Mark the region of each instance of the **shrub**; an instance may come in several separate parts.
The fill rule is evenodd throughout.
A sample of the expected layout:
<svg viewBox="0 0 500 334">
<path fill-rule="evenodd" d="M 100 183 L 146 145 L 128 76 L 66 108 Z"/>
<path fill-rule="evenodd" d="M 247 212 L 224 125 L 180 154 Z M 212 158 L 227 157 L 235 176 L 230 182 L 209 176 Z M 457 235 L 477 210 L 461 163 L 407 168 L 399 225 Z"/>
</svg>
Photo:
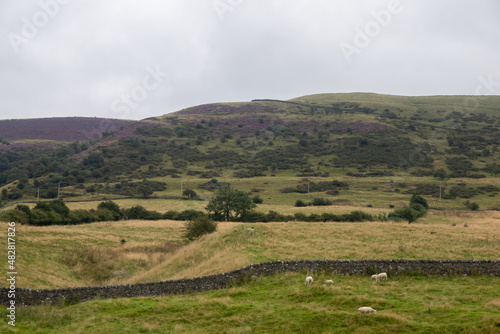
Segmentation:
<svg viewBox="0 0 500 334">
<path fill-rule="evenodd" d="M 113 221 L 114 219 L 114 214 L 109 209 L 105 208 L 98 208 L 95 212 L 94 214 L 96 222 L 97 221 Z"/>
<path fill-rule="evenodd" d="M 471 202 L 468 200 L 463 203 L 468 209 L 469 209 L 473 211 L 475 211 L 479 209 L 479 204 L 475 202 Z"/>
<path fill-rule="evenodd" d="M 188 221 L 184 225 L 184 230 L 183 237 L 191 241 L 199 238 L 203 235 L 212 233 L 216 231 L 217 227 L 217 223 L 211 220 L 207 215 L 201 214 Z"/>
<path fill-rule="evenodd" d="M 106 209 L 110 211 L 113 215 L 113 220 L 118 221 L 116 220 L 120 220 L 123 216 L 123 213 L 120 208 L 115 202 L 111 201 L 107 201 L 105 202 L 101 202 L 98 206 L 97 208 L 100 209 Z"/>
<path fill-rule="evenodd" d="M 8 210 L 2 215 L 1 216 L 1 220 L 7 222 L 16 222 L 24 224 L 29 224 L 30 220 L 29 216 L 24 211 L 19 209 L 20 208 L 16 208 L 12 210 Z"/>
<path fill-rule="evenodd" d="M 180 215 L 178 211 L 170 210 L 169 210 L 162 215 L 162 219 L 166 219 L 175 220 L 177 216 L 179 216 Z"/>
<path fill-rule="evenodd" d="M 176 220 L 191 220 L 195 218 L 200 215 L 203 215 L 203 212 L 191 209 L 189 209 L 181 212 L 176 216 L 175 217 Z"/>
<path fill-rule="evenodd" d="M 413 209 L 409 207 L 405 207 L 403 208 L 399 208 L 394 211 L 394 215 L 399 218 L 407 220 L 409 224 L 413 222 L 417 219 L 417 215 L 414 209 Z"/>
<path fill-rule="evenodd" d="M 373 220 L 373 219 L 372 215 L 358 210 L 357 211 L 353 211 L 345 217 L 348 218 L 345 220 L 352 222 L 359 222 Z"/>
<path fill-rule="evenodd" d="M 470 198 L 476 195 L 477 195 L 478 191 L 475 189 L 468 187 L 464 184 L 460 184 L 452 187 L 449 192 L 445 197 L 445 198 L 450 199 L 454 199 L 458 197 L 461 198 Z"/>
<path fill-rule="evenodd" d="M 296 221 L 301 221 L 303 222 L 307 221 L 308 218 L 306 214 L 299 212 L 294 214 L 294 217 Z"/>
<path fill-rule="evenodd" d="M 268 221 L 266 215 L 263 213 L 252 210 L 247 212 L 241 217 L 241 221 L 248 222 L 266 222 Z"/>
<path fill-rule="evenodd" d="M 415 194 L 411 197 L 410 202 L 410 207 L 415 204 L 419 204 L 426 209 L 430 208 L 428 206 L 428 205 L 427 201 L 421 196 L 417 194 Z"/>
<path fill-rule="evenodd" d="M 295 203 L 295 207 L 305 207 L 308 205 L 305 202 L 300 199 L 297 199 Z"/>
<path fill-rule="evenodd" d="M 253 203 L 257 204 L 261 204 L 263 203 L 263 199 L 258 195 L 254 196 L 252 199 Z"/>
<path fill-rule="evenodd" d="M 69 223 L 74 225 L 79 224 L 85 223 L 89 223 L 94 221 L 94 217 L 90 212 L 86 210 L 81 209 L 79 210 L 71 210 L 70 214 L 69 215 Z"/>
<path fill-rule="evenodd" d="M 136 219 L 153 220 L 157 220 L 162 218 L 162 214 L 155 211 L 150 211 L 141 206 L 138 205 L 124 211 L 124 217 L 127 219 Z"/>
<path fill-rule="evenodd" d="M 189 189 L 187 189 L 183 191 L 183 196 L 185 196 L 192 200 L 197 199 L 198 197 L 197 193 L 193 190 Z"/>
<path fill-rule="evenodd" d="M 312 204 L 314 206 L 326 206 L 334 204 L 329 200 L 324 198 L 314 198 Z"/>
</svg>

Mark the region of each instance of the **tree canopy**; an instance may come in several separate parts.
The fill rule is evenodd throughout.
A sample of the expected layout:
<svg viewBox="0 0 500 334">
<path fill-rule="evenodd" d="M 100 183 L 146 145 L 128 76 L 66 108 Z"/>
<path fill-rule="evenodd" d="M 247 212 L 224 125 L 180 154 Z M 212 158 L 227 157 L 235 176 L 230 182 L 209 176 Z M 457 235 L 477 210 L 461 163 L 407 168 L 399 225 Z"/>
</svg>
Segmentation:
<svg viewBox="0 0 500 334">
<path fill-rule="evenodd" d="M 229 186 L 223 186 L 216 191 L 212 199 L 207 206 L 206 209 L 215 220 L 222 220 L 229 221 L 231 218 L 237 220 L 245 214 L 255 208 L 256 204 L 251 199 L 248 194 L 240 190 L 234 189 Z"/>
</svg>

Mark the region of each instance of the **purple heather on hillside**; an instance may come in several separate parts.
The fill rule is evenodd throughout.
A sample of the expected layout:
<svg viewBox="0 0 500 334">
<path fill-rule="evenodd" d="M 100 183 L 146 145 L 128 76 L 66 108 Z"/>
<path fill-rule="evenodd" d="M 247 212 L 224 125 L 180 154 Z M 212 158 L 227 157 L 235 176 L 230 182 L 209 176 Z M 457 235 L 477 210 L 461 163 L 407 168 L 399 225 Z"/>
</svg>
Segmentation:
<svg viewBox="0 0 500 334">
<path fill-rule="evenodd" d="M 176 114 L 183 115 L 189 115 L 218 114 L 228 114 L 235 113 L 246 114 L 250 114 L 258 112 L 262 110 L 262 104 L 258 103 L 246 103 L 240 106 L 234 106 L 223 104 L 213 103 L 215 104 L 207 104 L 194 107 L 182 110 L 177 112 Z"/>
<path fill-rule="evenodd" d="M 69 142 L 94 140 L 102 137 L 103 132 L 109 131 L 113 132 L 118 131 L 121 127 L 125 127 L 133 123 L 129 121 L 110 119 L 79 117 L 65 117 L 63 118 L 20 119 L 8 120 L 0 120 L 0 138 L 11 141 L 20 140 L 49 140 Z"/>
<path fill-rule="evenodd" d="M 230 133 L 245 136 L 253 135 L 257 131 L 264 131 L 269 129 L 269 127 L 278 127 L 287 128 L 296 133 L 312 133 L 315 129 L 320 130 L 334 130 L 338 132 L 345 132 L 349 127 L 352 131 L 359 132 L 363 132 L 380 131 L 386 129 L 383 125 L 375 123 L 364 123 L 359 121 L 354 123 L 342 122 L 334 122 L 300 121 L 288 122 L 277 116 L 270 117 L 261 115 L 250 114 L 242 116 L 233 116 L 229 118 L 200 118 L 190 121 L 192 125 L 198 125 L 212 130 L 212 136 L 219 137 L 226 133 Z"/>
</svg>

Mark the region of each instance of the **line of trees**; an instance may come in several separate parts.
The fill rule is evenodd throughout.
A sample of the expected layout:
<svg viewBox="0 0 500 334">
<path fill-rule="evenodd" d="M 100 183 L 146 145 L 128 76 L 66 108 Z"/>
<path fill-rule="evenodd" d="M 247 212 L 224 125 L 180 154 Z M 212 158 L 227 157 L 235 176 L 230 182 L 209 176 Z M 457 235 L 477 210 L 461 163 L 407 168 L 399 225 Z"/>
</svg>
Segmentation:
<svg viewBox="0 0 500 334">
<path fill-rule="evenodd" d="M 396 209 L 393 213 L 374 215 L 359 211 L 355 211 L 345 214 L 337 214 L 331 213 L 313 214 L 296 213 L 292 215 L 286 215 L 273 211 L 266 213 L 255 211 L 256 205 L 247 193 L 227 186 L 223 186 L 216 190 L 212 199 L 206 207 L 206 212 L 195 210 L 185 210 L 180 212 L 171 210 L 164 213 L 149 210 L 139 205 L 126 209 L 120 208 L 118 204 L 112 201 L 101 202 L 96 209 L 86 210 L 81 209 L 70 210 L 62 200 L 54 200 L 50 202 L 39 202 L 34 208 L 21 204 L 17 205 L 14 209 L 8 210 L 0 215 L 0 219 L 4 221 L 14 221 L 24 224 L 43 226 L 48 225 L 70 225 L 103 221 L 114 221 L 135 219 L 144 220 L 156 220 L 165 219 L 187 221 L 203 216 L 215 221 L 266 222 L 281 222 L 294 221 L 317 222 L 352 222 L 375 221 L 385 221 L 389 219 L 406 220 L 411 223 L 426 213 L 428 205 L 425 199 L 419 195 L 413 195 L 408 206 Z"/>
<path fill-rule="evenodd" d="M 148 210 L 143 207 L 138 205 L 127 209 L 121 209 L 118 204 L 112 201 L 101 202 L 96 209 L 85 210 L 81 209 L 74 210 L 70 210 L 64 202 L 60 200 L 54 200 L 50 202 L 39 202 L 33 209 L 26 205 L 20 204 L 13 209 L 6 211 L 0 215 L 0 220 L 5 221 L 13 221 L 25 224 L 41 226 L 56 225 L 74 225 L 86 223 L 105 221 L 114 221 L 135 219 L 148 220 L 170 219 L 175 220 L 189 220 L 202 214 L 202 211 L 192 210 L 185 210 L 180 212 L 174 211 L 168 211 L 164 213 Z"/>
</svg>

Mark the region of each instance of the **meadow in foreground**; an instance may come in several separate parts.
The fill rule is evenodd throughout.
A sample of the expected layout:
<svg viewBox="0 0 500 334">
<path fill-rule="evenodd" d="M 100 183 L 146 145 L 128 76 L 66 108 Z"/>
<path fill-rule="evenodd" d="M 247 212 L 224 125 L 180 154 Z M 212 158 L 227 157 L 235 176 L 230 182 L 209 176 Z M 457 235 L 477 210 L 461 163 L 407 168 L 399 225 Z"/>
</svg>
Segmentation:
<svg viewBox="0 0 500 334">
<path fill-rule="evenodd" d="M 40 306 L 18 309 L 18 321 L 15 329 L 4 322 L 0 325 L 0 331 L 7 333 L 187 333 L 403 333 L 497 333 L 500 328 L 500 296 L 498 292 L 499 278 L 482 276 L 466 277 L 459 276 L 445 277 L 403 275 L 390 277 L 388 281 L 373 283 L 368 277 L 327 275 L 327 273 L 313 274 L 315 281 L 312 286 L 304 286 L 305 272 L 297 274 L 283 274 L 249 279 L 235 284 L 227 289 L 197 294 L 179 295 L 154 298 L 143 298 L 98 300 L 72 305 Z M 371 306 L 377 310 L 377 314 L 361 315 L 356 312 L 359 306 Z M 325 279 L 334 279 L 334 285 L 322 284 Z M 3 308 L 0 314 L 5 319 L 6 312 Z"/>
</svg>

